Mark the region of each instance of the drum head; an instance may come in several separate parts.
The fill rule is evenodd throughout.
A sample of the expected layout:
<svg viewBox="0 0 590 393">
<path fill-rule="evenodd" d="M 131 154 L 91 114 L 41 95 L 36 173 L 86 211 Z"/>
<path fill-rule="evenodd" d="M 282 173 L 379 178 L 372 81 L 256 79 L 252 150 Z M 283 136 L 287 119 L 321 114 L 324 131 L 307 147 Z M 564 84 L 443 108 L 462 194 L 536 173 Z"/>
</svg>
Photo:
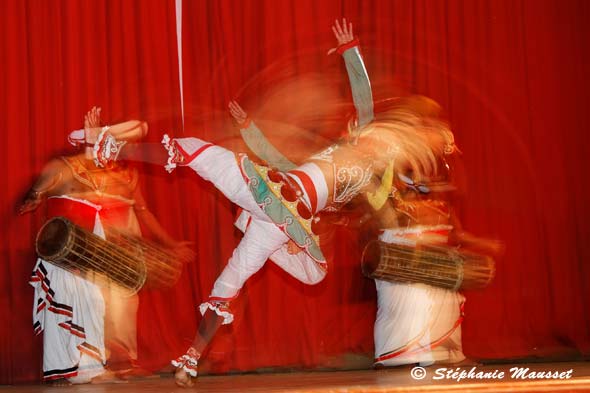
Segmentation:
<svg viewBox="0 0 590 393">
<path fill-rule="evenodd" d="M 36 250 L 39 256 L 44 259 L 50 261 L 56 260 L 63 256 L 63 252 L 67 245 L 71 228 L 70 222 L 66 219 L 62 217 L 57 217 L 48 221 L 40 230 L 37 236 L 36 243 Z"/>
<path fill-rule="evenodd" d="M 380 260 L 381 256 L 381 249 L 380 242 L 373 240 L 367 244 L 363 251 L 361 259 L 361 263 L 362 271 L 365 276 L 370 277 L 375 271 L 379 265 Z"/>
</svg>

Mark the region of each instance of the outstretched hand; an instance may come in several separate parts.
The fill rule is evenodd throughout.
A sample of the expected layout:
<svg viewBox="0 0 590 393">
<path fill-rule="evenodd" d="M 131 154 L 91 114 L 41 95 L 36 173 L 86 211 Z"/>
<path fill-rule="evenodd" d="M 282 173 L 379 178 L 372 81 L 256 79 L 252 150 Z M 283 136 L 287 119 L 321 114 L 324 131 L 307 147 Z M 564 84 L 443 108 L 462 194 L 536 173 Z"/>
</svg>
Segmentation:
<svg viewBox="0 0 590 393">
<path fill-rule="evenodd" d="M 352 24 L 351 21 L 347 23 L 346 18 L 341 19 L 343 20 L 341 25 L 337 19 L 332 27 L 332 30 L 337 40 L 338 46 L 340 46 L 350 42 L 354 39 Z M 327 55 L 329 55 L 337 51 L 337 47 L 329 50 Z"/>
<path fill-rule="evenodd" d="M 27 213 L 31 212 L 37 209 L 43 200 L 39 199 L 31 198 L 26 198 L 22 203 L 19 207 L 18 205 L 17 211 L 18 215 L 23 215 Z"/>
<path fill-rule="evenodd" d="M 179 260 L 185 263 L 193 262 L 196 258 L 196 252 L 194 251 L 195 243 L 190 241 L 179 241 L 174 244 L 173 249 Z"/>
<path fill-rule="evenodd" d="M 242 108 L 236 101 L 230 101 L 228 106 L 231 116 L 234 118 L 238 125 L 242 125 L 246 122 L 248 117 L 247 114 Z"/>
</svg>

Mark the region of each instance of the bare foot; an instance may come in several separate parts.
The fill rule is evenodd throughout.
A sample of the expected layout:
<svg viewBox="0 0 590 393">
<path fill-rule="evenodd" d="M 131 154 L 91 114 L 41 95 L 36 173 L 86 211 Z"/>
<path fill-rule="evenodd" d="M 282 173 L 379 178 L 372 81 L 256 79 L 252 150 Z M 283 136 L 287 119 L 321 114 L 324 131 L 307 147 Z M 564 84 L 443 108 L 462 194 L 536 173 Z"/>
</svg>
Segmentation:
<svg viewBox="0 0 590 393">
<path fill-rule="evenodd" d="M 175 374 L 175 379 L 176 385 L 180 386 L 181 387 L 192 387 L 194 384 L 194 380 L 197 379 L 192 377 L 181 367 L 180 367 L 176 369 Z"/>
<path fill-rule="evenodd" d="M 62 387 L 71 386 L 72 384 L 70 381 L 65 378 L 57 378 L 59 379 L 51 380 L 46 383 L 53 387 Z"/>
<path fill-rule="evenodd" d="M 154 374 L 149 371 L 138 366 L 133 366 L 132 368 L 125 370 L 121 370 L 116 372 L 117 377 L 124 380 L 139 379 L 150 377 Z"/>
<path fill-rule="evenodd" d="M 118 378 L 113 372 L 109 370 L 105 370 L 105 372 L 93 378 L 92 379 L 90 383 L 93 384 L 99 384 L 120 383 L 126 383 L 127 381 Z"/>
</svg>

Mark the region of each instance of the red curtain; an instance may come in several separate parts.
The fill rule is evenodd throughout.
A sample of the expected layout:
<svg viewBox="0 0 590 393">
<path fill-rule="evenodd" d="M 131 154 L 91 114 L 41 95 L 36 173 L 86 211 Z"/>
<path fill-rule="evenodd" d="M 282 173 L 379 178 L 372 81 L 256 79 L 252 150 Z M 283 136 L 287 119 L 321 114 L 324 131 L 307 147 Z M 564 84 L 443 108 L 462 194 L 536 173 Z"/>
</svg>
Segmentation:
<svg viewBox="0 0 590 393">
<path fill-rule="evenodd" d="M 184 129 L 181 118 L 174 1 L 30 2 L 4 1 L 0 6 L 2 68 L 1 113 L 3 179 L 0 209 L 5 272 L 0 277 L 0 305 L 8 317 L 0 329 L 0 384 L 34 380 L 39 377 L 41 341 L 33 336 L 30 320 L 32 289 L 26 284 L 34 261 L 33 238 L 43 219 L 42 213 L 16 218 L 13 207 L 49 158 L 64 151 L 67 131 L 81 127 L 81 117 L 92 104 L 103 106 L 103 116 L 111 122 L 137 117 L 149 121 L 152 142 L 165 131 L 178 135 L 195 135 L 239 150 L 244 148 L 224 109 L 230 99 L 237 98 L 279 145 L 285 146 L 284 124 L 301 113 L 299 107 L 325 101 L 317 113 L 326 117 L 303 125 L 315 139 L 300 129 L 287 153 L 313 148 L 342 131 L 345 122 L 336 116 L 350 108 L 331 108 L 327 103 L 349 101 L 346 75 L 340 57 L 324 55 L 336 43 L 329 28 L 334 19 L 345 15 L 354 23 L 377 100 L 408 92 L 428 95 L 442 104 L 452 125 L 466 171 L 466 192 L 461 208 L 461 221 L 470 232 L 503 240 L 507 251 L 497 262 L 497 277 L 485 291 L 467 293 L 466 318 L 462 329 L 466 355 L 486 359 L 588 355 L 590 348 L 588 241 L 589 193 L 584 167 L 588 155 L 586 110 L 590 88 L 587 74 L 590 6 L 586 1 L 323 1 L 184 1 L 182 18 L 184 111 Z M 372 356 L 372 328 L 375 312 L 375 285 L 359 274 L 359 233 L 346 228 L 338 230 L 328 249 L 330 271 L 325 281 L 313 287 L 298 283 L 271 263 L 248 282 L 235 305 L 236 322 L 221 329 L 201 367 L 206 371 L 252 370 L 270 367 L 355 367 Z M 231 226 L 236 209 L 216 191 L 187 170 L 165 175 L 161 168 L 144 167 L 142 180 L 148 205 L 173 237 L 193 241 L 198 258 L 186 268 L 176 289 L 141 292 L 139 320 L 140 363 L 157 371 L 187 346 L 200 318 L 195 307 L 205 298 L 241 235 Z M 297 79 L 323 80 L 322 89 L 302 92 L 297 83 L 282 93 L 297 98 L 312 96 L 304 105 L 267 105 L 278 93 L 276 87 Z"/>
<path fill-rule="evenodd" d="M 39 380 L 41 364 L 41 338 L 33 335 L 31 319 L 32 289 L 27 283 L 35 259 L 34 238 L 44 219 L 43 208 L 34 214 L 21 217 L 14 215 L 15 207 L 48 160 L 56 155 L 73 153 L 66 141 L 67 132 L 83 127 L 83 116 L 90 107 L 97 105 L 103 107 L 103 118 L 109 123 L 135 118 L 146 119 L 152 128 L 152 139 L 162 130 L 181 128 L 180 102 L 174 2 L 157 0 L 119 1 L 9 1 L 0 3 L 1 36 L 0 40 L 2 87 L 0 95 L 2 142 L 1 160 L 3 168 L 1 206 L 2 227 L 1 246 L 5 260 L 4 271 L 0 276 L 0 302 L 7 318 L 0 331 L 0 383 Z M 181 212 L 165 198 L 158 198 L 143 187 L 151 206 L 163 223 L 175 237 L 181 237 L 181 228 L 175 225 L 181 221 Z M 151 189 L 169 189 L 172 197 L 176 196 L 176 184 L 161 171 L 146 172 L 142 179 Z M 160 304 L 152 314 L 152 320 L 163 321 L 162 311 L 171 294 L 145 294 L 146 302 Z M 158 329 L 140 329 L 151 339 L 162 328 L 172 328 L 173 324 L 157 323 Z M 165 346 L 166 340 L 157 339 Z"/>
</svg>

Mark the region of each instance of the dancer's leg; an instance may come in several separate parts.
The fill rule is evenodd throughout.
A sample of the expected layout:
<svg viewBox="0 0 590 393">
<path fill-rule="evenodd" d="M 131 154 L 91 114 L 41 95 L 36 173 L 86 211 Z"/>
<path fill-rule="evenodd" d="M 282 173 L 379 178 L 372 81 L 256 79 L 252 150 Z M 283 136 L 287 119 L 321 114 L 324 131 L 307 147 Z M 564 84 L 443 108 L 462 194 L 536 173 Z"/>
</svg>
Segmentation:
<svg viewBox="0 0 590 393">
<path fill-rule="evenodd" d="M 235 297 L 246 281 L 250 277 L 258 271 L 264 264 L 270 255 L 289 240 L 287 236 L 281 231 L 274 224 L 254 219 L 248 227 L 242 240 L 233 253 L 226 266 L 216 281 L 212 290 L 211 297 L 215 299 L 231 299 Z"/>
<path fill-rule="evenodd" d="M 137 347 L 137 316 L 139 303 L 139 299 L 138 295 L 129 296 L 123 292 L 124 290 L 116 284 L 111 283 L 107 286 L 103 286 L 102 291 L 105 300 L 106 310 L 104 321 L 105 337 L 105 342 L 109 355 L 107 362 L 109 369 L 117 372 L 130 369 L 137 361 L 138 356 Z"/>
<path fill-rule="evenodd" d="M 209 143 L 198 138 L 191 137 L 170 140 L 165 138 L 164 146 L 152 143 L 128 144 L 118 148 L 117 152 L 112 154 L 106 162 L 110 160 L 143 162 L 166 166 L 169 171 L 178 165 L 188 166 L 204 179 L 211 182 L 218 189 L 232 202 L 251 213 L 254 217 L 266 221 L 270 221 L 255 201 L 243 177 L 234 153 L 224 148 Z M 107 138 L 101 150 L 108 151 L 108 146 L 114 146 L 112 141 Z"/>
<path fill-rule="evenodd" d="M 191 378 L 197 375 L 197 362 L 206 347 L 221 325 L 231 323 L 233 319 L 233 315 L 228 307 L 229 301 L 236 297 L 246 280 L 258 271 L 264 264 L 271 254 L 289 239 L 273 224 L 254 219 L 247 229 L 244 237 L 234 252 L 227 265 L 215 283 L 209 301 L 202 304 L 200 308 L 203 315 L 197 335 L 187 353 L 171 363 L 177 367 L 175 375 L 177 384 L 184 386 L 192 386 Z"/>
</svg>

